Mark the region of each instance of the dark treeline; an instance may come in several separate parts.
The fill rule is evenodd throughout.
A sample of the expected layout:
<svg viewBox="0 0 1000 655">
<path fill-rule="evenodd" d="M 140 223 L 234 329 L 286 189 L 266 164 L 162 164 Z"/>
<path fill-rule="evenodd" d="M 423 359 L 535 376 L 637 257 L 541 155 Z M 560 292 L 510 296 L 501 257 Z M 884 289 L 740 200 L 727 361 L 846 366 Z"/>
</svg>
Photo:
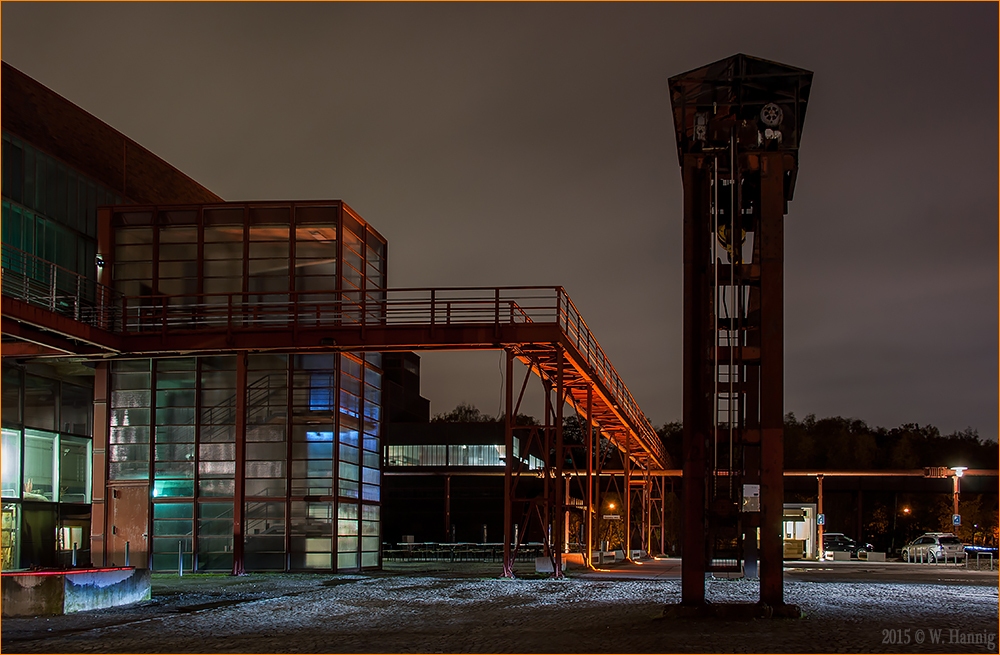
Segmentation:
<svg viewBox="0 0 1000 655">
<path fill-rule="evenodd" d="M 839 417 L 816 418 L 812 413 L 800 421 L 790 412 L 785 416 L 784 451 L 786 469 L 843 470 L 847 469 L 880 470 L 962 466 L 996 469 L 1000 455 L 997 443 L 980 437 L 976 430 L 970 428 L 944 435 L 932 425 L 904 424 L 896 428 L 872 427 L 862 420 Z M 431 422 L 502 422 L 504 418 L 487 415 L 474 406 L 462 402 L 450 412 L 435 415 Z M 682 466 L 682 424 L 674 421 L 656 429 L 677 468 Z M 564 436 L 568 443 L 582 443 L 581 427 L 576 417 L 571 415 L 565 419 Z M 527 426 L 541 424 L 534 417 L 518 414 L 514 425 Z"/>
<path fill-rule="evenodd" d="M 972 468 L 996 468 L 1000 454 L 997 443 L 980 437 L 974 429 L 966 429 L 943 436 L 936 427 L 929 425 L 905 424 L 895 428 L 873 427 L 861 420 L 836 417 L 818 419 L 811 414 L 801 421 L 790 413 L 785 416 L 784 451 L 786 469 L 842 470 L 847 469 L 911 469 L 927 467 L 966 466 Z M 664 424 L 657 430 L 675 463 L 681 464 L 682 427 L 679 422 Z"/>
</svg>

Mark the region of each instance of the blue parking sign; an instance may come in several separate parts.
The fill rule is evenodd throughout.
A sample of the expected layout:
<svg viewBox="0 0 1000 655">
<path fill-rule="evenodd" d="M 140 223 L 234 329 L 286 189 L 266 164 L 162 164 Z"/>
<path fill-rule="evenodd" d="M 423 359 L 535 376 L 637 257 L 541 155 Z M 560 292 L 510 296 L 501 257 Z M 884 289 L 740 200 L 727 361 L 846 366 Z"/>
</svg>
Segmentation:
<svg viewBox="0 0 1000 655">
<path fill-rule="evenodd" d="M 953 514 L 952 521 L 954 526 L 961 526 L 961 515 L 959 514 Z"/>
</svg>

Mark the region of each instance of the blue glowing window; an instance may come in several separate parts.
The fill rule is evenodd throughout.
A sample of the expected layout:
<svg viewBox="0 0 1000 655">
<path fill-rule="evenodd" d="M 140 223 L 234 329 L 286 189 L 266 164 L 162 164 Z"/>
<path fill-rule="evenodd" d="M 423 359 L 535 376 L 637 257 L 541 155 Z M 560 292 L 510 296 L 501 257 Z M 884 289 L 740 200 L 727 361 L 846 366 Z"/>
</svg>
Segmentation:
<svg viewBox="0 0 1000 655">
<path fill-rule="evenodd" d="M 335 407 L 335 376 L 331 373 L 315 373 L 310 376 L 309 407 L 310 411 L 332 411 Z"/>
</svg>

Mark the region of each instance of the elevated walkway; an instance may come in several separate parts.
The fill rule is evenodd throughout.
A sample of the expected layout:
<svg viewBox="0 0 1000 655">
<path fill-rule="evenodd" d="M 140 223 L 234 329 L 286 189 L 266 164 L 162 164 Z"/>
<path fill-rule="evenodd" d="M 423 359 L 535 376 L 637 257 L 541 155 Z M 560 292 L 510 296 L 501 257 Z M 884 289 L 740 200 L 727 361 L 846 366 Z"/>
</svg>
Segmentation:
<svg viewBox="0 0 1000 655">
<path fill-rule="evenodd" d="M 553 384 L 561 362 L 566 399 L 641 469 L 658 470 L 673 468 L 661 441 L 563 287 L 416 288 L 352 291 L 206 294 L 186 297 L 162 296 L 127 297 L 67 270 L 3 245 L 2 331 L 4 355 L 51 357 L 113 357 L 120 355 L 216 354 L 246 350 L 284 352 L 507 349 L 544 380 Z M 587 387 L 592 388 L 591 414 L 587 417 Z"/>
</svg>

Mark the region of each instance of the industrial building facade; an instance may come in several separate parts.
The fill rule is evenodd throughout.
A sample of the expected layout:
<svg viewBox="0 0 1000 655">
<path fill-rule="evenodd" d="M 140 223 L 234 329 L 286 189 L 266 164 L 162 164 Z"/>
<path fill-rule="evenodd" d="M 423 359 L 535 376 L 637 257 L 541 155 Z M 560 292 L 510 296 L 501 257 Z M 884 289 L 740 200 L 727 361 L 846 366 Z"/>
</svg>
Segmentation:
<svg viewBox="0 0 1000 655">
<path fill-rule="evenodd" d="M 386 240 L 341 201 L 228 203 L 86 112 L 4 63 L 3 70 L 3 569 L 94 564 L 208 571 L 353 569 L 380 566 L 382 354 L 286 349 L 182 349 L 169 343 L 197 343 L 199 330 L 233 307 L 250 308 L 261 324 L 293 312 L 301 324 L 307 303 L 318 307 L 336 293 L 341 325 L 379 315 L 386 285 Z M 137 353 L 96 353 L 93 344 L 77 338 L 33 338 L 47 331 L 20 319 L 46 298 L 48 312 L 97 330 L 143 332 L 154 323 L 168 335 L 160 348 Z M 189 318 L 169 325 L 161 322 L 168 308 Z"/>
</svg>

